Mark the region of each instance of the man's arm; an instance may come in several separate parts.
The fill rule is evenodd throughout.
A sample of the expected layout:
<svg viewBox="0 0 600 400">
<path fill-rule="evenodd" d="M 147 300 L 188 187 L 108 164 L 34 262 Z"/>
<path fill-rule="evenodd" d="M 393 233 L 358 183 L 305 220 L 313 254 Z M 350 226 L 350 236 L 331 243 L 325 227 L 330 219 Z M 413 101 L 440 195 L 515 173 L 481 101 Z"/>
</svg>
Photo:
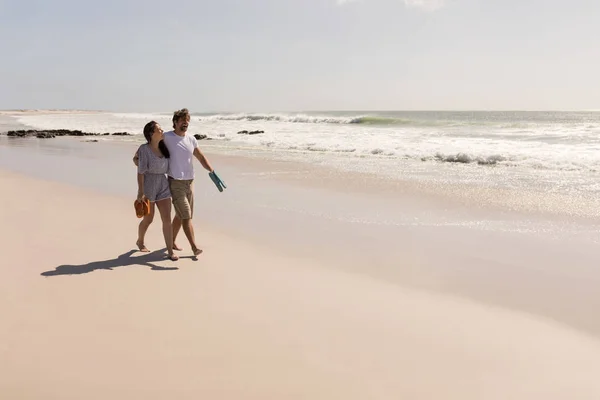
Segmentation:
<svg viewBox="0 0 600 400">
<path fill-rule="evenodd" d="M 199 147 L 196 147 L 193 154 L 198 159 L 201 164 L 207 171 L 212 172 L 213 170 L 212 166 L 211 165 L 205 156 L 202 152 Z"/>
</svg>

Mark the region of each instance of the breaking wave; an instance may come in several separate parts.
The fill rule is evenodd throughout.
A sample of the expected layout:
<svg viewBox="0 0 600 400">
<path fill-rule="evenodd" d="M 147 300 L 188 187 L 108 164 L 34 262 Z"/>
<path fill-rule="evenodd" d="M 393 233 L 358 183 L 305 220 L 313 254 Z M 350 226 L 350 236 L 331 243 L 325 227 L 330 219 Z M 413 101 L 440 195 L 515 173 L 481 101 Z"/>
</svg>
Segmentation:
<svg viewBox="0 0 600 400">
<path fill-rule="evenodd" d="M 300 114 L 295 115 L 277 114 L 247 114 L 222 114 L 203 116 L 197 117 L 199 121 L 205 122 L 218 121 L 255 121 L 276 122 L 299 123 L 328 124 L 360 124 L 383 125 L 405 125 L 417 122 L 406 119 L 372 116 L 316 116 Z"/>
<path fill-rule="evenodd" d="M 572 159 L 552 160 L 513 154 L 501 154 L 479 155 L 466 152 L 451 153 L 445 154 L 440 152 L 429 154 L 420 154 L 416 153 L 408 154 L 397 149 L 393 150 L 378 147 L 372 148 L 357 148 L 353 147 L 339 148 L 330 148 L 324 145 L 312 144 L 281 147 L 282 150 L 326 154 L 335 154 L 361 158 L 372 158 L 370 157 L 404 160 L 411 160 L 417 162 L 470 165 L 484 167 L 520 167 L 551 171 L 570 171 L 593 172 L 600 171 L 600 163 L 580 162 Z M 271 146 L 278 147 L 271 142 Z"/>
<path fill-rule="evenodd" d="M 480 156 L 476 156 L 470 155 L 466 153 L 462 153 L 447 155 L 437 153 L 434 158 L 435 160 L 443 162 L 460 163 L 467 164 L 476 163 L 480 165 L 495 165 L 501 162 L 507 161 L 507 157 L 500 155 Z"/>
</svg>

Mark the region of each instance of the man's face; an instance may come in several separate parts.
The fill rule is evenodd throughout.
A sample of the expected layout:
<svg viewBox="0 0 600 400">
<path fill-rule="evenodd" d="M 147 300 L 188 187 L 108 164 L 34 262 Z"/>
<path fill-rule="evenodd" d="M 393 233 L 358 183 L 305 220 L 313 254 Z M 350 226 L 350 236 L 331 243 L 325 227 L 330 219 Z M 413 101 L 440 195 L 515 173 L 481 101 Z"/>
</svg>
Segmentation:
<svg viewBox="0 0 600 400">
<path fill-rule="evenodd" d="M 175 126 L 177 130 L 182 132 L 186 132 L 189 126 L 190 119 L 189 115 L 188 117 L 182 117 L 177 120 L 175 124 Z"/>
</svg>

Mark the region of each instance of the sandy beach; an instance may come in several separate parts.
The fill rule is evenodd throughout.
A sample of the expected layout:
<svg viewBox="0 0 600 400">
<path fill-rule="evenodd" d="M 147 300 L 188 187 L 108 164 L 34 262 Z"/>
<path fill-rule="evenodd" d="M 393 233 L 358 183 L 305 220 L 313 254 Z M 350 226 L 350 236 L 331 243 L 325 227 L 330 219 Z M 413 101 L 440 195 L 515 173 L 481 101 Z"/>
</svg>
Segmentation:
<svg viewBox="0 0 600 400">
<path fill-rule="evenodd" d="M 3 148 L 0 183 L 9 196 L 3 196 L 0 217 L 4 255 L 0 285 L 0 398 L 21 399 L 266 399 L 398 399 L 597 399 L 600 395 L 600 345 L 594 308 L 599 300 L 593 288 L 599 277 L 593 269 L 592 247 L 565 246 L 549 250 L 550 239 L 531 238 L 519 251 L 513 247 L 523 236 L 472 235 L 447 228 L 385 231 L 390 227 L 373 226 L 348 231 L 349 224 L 292 212 L 297 186 L 277 174 L 271 179 L 260 171 L 277 172 L 277 165 L 239 161 L 226 164 L 214 155 L 232 191 L 225 195 L 217 192 L 200 174 L 196 184 L 199 205 L 195 233 L 205 253 L 193 260 L 186 242 L 179 262 L 166 261 L 158 221 L 150 227 L 147 244 L 154 252 L 146 255 L 135 251 L 136 220 L 131 199 L 133 177 L 117 177 L 116 170 L 134 172 L 127 157 L 132 146 L 58 141 L 51 142 L 22 141 Z M 322 189 L 303 188 L 306 208 L 320 199 L 321 209 L 342 199 L 329 192 L 324 200 Z M 288 211 L 269 208 L 269 200 L 281 199 L 280 190 L 289 196 Z M 377 246 L 388 233 L 398 245 L 383 255 Z M 366 200 L 353 193 L 353 201 L 343 197 L 346 207 L 364 208 Z M 497 255 L 512 246 L 514 253 L 494 264 Z M 566 272 L 561 257 L 572 259 L 572 268 Z M 96 176 L 97 162 L 108 167 Z M 58 170 L 54 158 L 68 163 Z M 257 204 L 253 189 L 265 197 Z M 63 174 L 75 166 L 79 173 Z M 110 168 L 106 156 L 115 161 Z"/>
<path fill-rule="evenodd" d="M 172 9 L 140 2 L 0 2 L 0 47 L 5 55 L 0 83 L 0 400 L 600 400 L 600 114 L 599 73 L 600 1 L 542 2 L 423 0 L 222 1 L 186 2 Z M 151 221 L 136 217 L 137 197 L 160 201 Z M 171 216 L 163 201 L 171 195 Z M 168 228 L 179 231 L 174 242 Z"/>
</svg>

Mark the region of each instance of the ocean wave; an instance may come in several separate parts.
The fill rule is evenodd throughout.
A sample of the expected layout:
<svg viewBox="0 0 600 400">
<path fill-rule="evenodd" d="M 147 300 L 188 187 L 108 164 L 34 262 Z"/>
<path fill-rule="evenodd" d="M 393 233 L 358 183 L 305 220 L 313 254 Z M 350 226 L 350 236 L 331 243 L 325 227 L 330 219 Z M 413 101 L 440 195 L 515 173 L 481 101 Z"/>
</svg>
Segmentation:
<svg viewBox="0 0 600 400">
<path fill-rule="evenodd" d="M 399 150 L 392 150 L 379 147 L 371 148 L 357 148 L 353 147 L 343 148 L 329 147 L 315 143 L 287 146 L 282 148 L 271 142 L 268 147 L 274 147 L 284 151 L 315 153 L 326 155 L 337 155 L 349 157 L 356 157 L 364 159 L 377 158 L 397 159 L 448 164 L 459 164 L 486 167 L 521 167 L 529 169 L 568 172 L 595 172 L 600 171 L 600 162 L 588 161 L 581 161 L 570 159 L 547 159 L 519 154 L 476 154 L 468 152 L 445 153 L 437 152 L 430 154 L 407 153 Z"/>
<path fill-rule="evenodd" d="M 429 127 L 461 127 L 484 126 L 495 126 L 499 129 L 515 129 L 519 128 L 523 129 L 531 127 L 532 124 L 520 122 L 500 123 L 492 121 L 464 119 L 442 118 L 431 116 L 417 117 L 419 116 L 410 117 L 395 115 L 360 114 L 354 115 L 337 115 L 333 114 L 329 115 L 323 114 L 319 115 L 274 113 L 238 113 L 236 114 L 193 114 L 198 121 L 205 122 L 232 121 L 263 122 L 299 123 L 310 124 L 343 124 L 383 126 L 406 126 Z"/>
<path fill-rule="evenodd" d="M 446 155 L 441 153 L 437 153 L 432 159 L 443 162 L 460 163 L 467 164 L 476 163 L 479 165 L 495 165 L 501 162 L 507 161 L 509 159 L 507 157 L 500 155 L 479 156 L 471 155 L 467 153 L 461 153 Z"/>
<path fill-rule="evenodd" d="M 415 124 L 420 123 L 418 124 L 423 124 L 423 122 L 414 121 L 409 119 L 397 118 L 384 117 L 370 116 L 363 117 L 358 117 L 353 119 L 351 123 L 356 124 L 361 124 L 384 125 L 406 125 Z"/>
<path fill-rule="evenodd" d="M 360 157 L 371 156 L 387 157 L 418 160 L 425 162 L 432 161 L 447 163 L 472 164 L 483 165 L 495 165 L 507 162 L 518 162 L 517 157 L 508 157 L 503 155 L 497 154 L 486 156 L 475 155 L 463 152 L 452 154 L 445 154 L 438 152 L 432 155 L 400 154 L 395 151 L 383 148 L 361 149 L 352 147 L 346 148 L 332 148 L 314 143 L 310 143 L 302 146 L 296 145 L 287 146 L 281 150 L 308 152 L 339 154 L 347 154 Z M 261 145 L 269 147 L 278 147 L 275 142 L 262 142 Z"/>
<path fill-rule="evenodd" d="M 256 121 L 275 122 L 300 123 L 327 124 L 360 124 L 383 125 L 397 125 L 410 124 L 416 122 L 408 119 L 395 118 L 375 116 L 322 116 L 299 114 L 295 115 L 277 114 L 221 114 L 202 116 L 197 117 L 199 121 L 203 122 L 220 121 L 247 121 L 252 122 Z"/>
</svg>

